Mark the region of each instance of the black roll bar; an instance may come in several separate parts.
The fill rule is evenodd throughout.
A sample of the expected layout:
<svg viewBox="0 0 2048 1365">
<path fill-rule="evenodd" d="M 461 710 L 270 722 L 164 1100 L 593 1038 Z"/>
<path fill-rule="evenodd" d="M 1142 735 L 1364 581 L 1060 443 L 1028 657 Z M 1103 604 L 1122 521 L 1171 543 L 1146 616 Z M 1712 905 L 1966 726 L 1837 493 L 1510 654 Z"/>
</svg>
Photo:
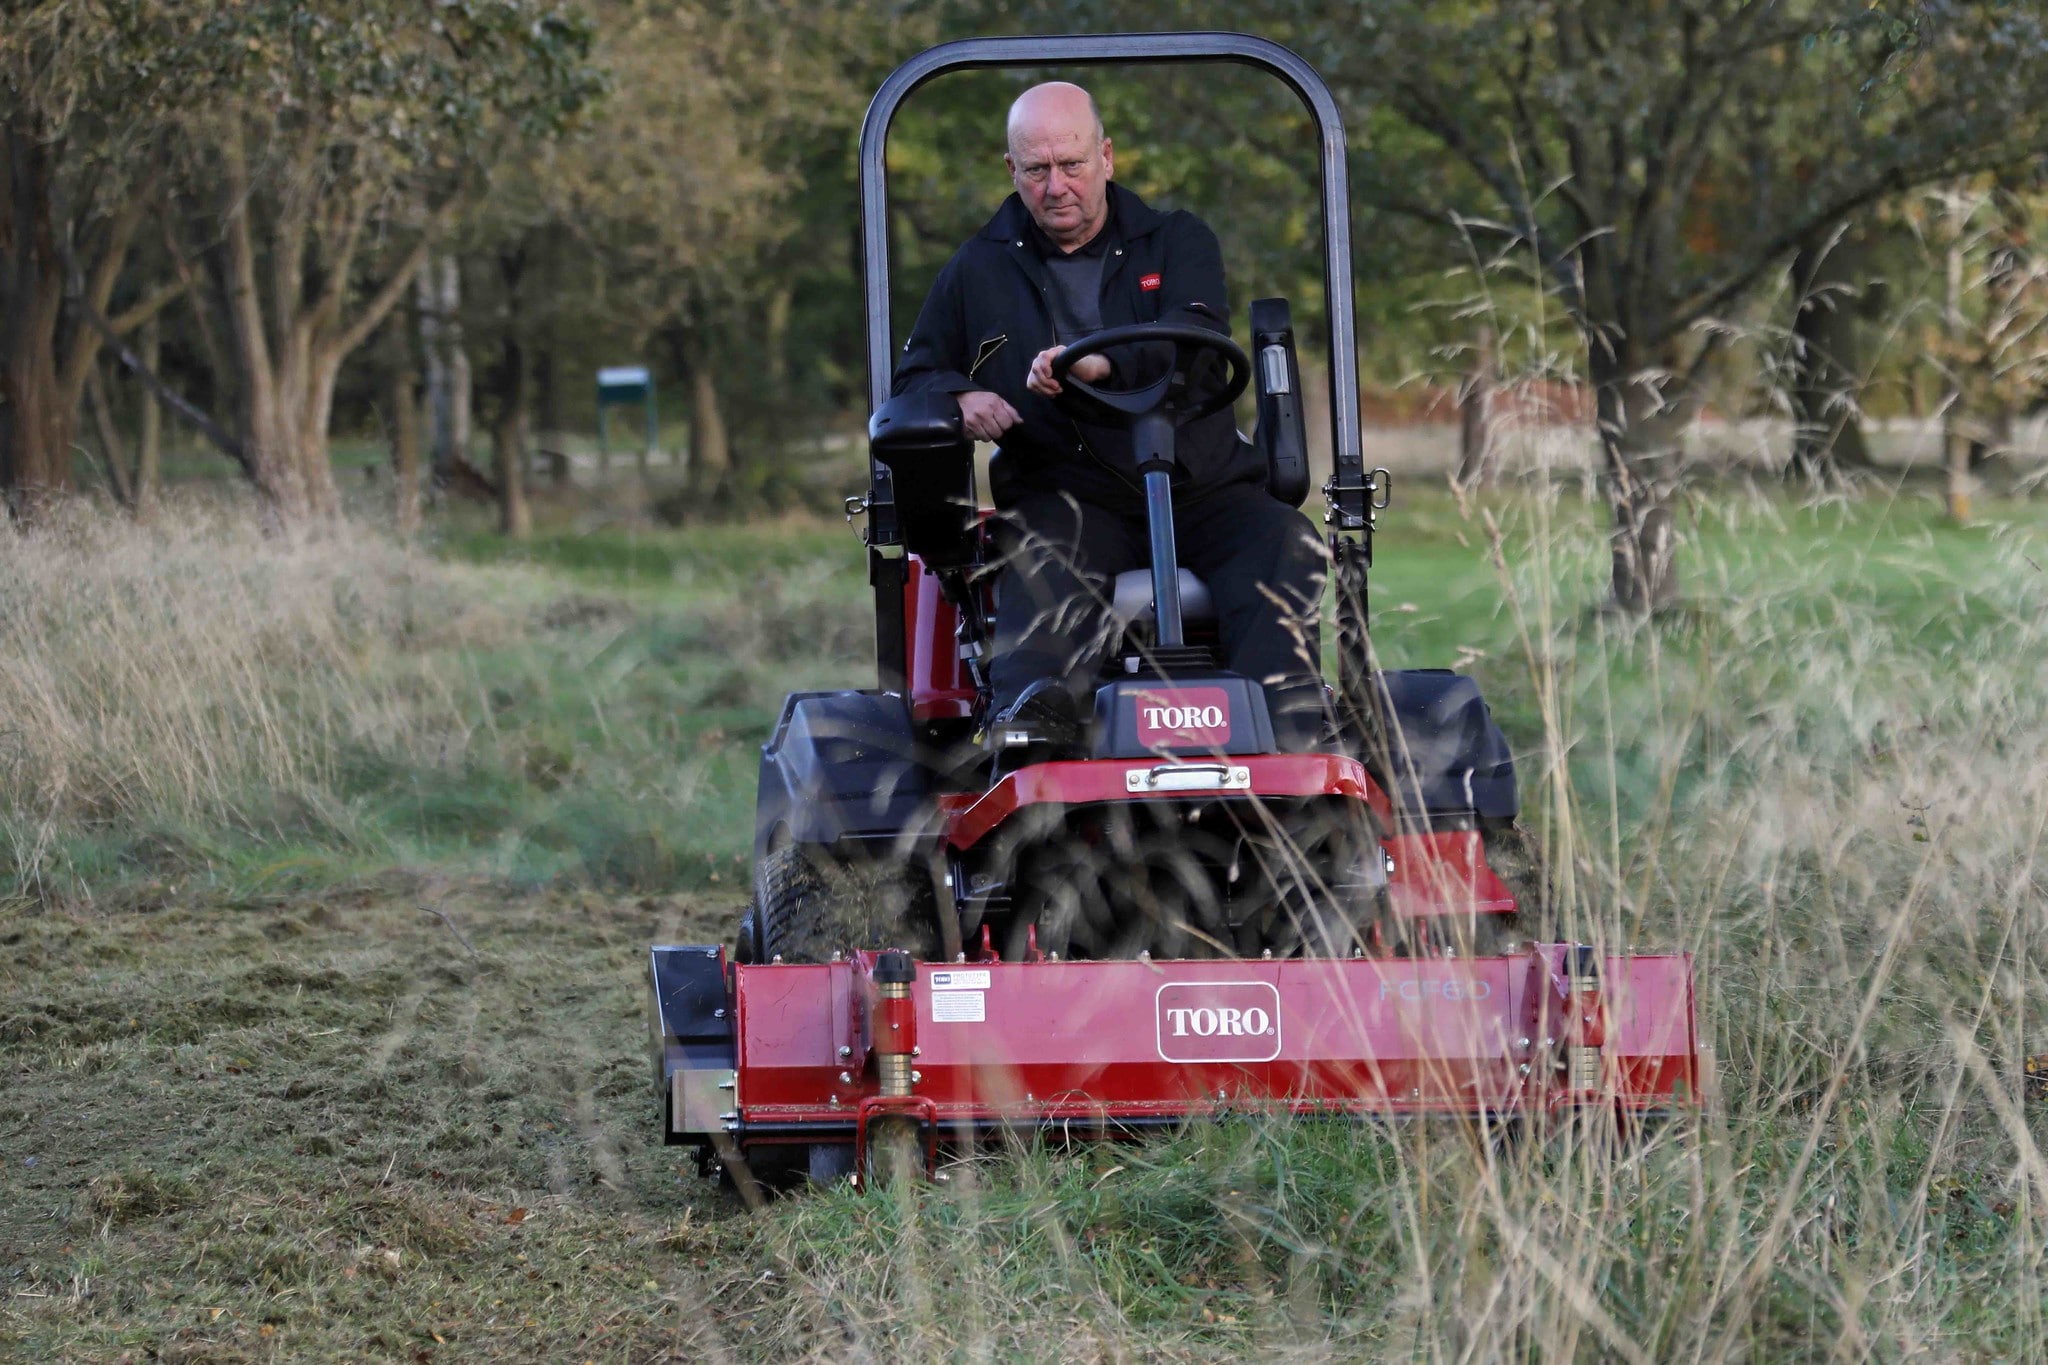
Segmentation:
<svg viewBox="0 0 2048 1365">
<path fill-rule="evenodd" d="M 859 171 L 870 409 L 879 408 L 889 395 L 894 360 L 889 282 L 890 255 L 886 153 L 887 134 L 900 105 L 918 88 L 940 75 L 961 70 L 1007 67 L 1235 62 L 1275 74 L 1300 98 L 1314 119 L 1319 133 L 1334 466 L 1332 509 L 1337 530 L 1366 530 L 1370 514 L 1361 451 L 1345 131 L 1334 96 L 1319 74 L 1294 51 L 1269 40 L 1230 31 L 976 38 L 938 45 L 903 63 L 885 80 L 867 110 L 861 135 Z M 876 502 L 888 502 L 887 469 L 871 469 Z"/>
</svg>

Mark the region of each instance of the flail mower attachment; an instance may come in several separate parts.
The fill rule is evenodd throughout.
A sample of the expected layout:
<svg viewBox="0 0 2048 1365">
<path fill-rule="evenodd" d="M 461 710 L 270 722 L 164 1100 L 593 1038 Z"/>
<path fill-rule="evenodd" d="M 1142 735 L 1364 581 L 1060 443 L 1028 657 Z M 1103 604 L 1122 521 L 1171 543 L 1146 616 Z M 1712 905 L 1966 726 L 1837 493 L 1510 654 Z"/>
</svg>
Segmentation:
<svg viewBox="0 0 2048 1365">
<path fill-rule="evenodd" d="M 939 1144 L 963 1144 L 1002 1130 L 1053 1129 L 1072 1136 L 1123 1135 L 1231 1112 L 1364 1117 L 1431 1114 L 1536 1124 L 1606 1112 L 1622 1125 L 1691 1104 L 1700 1087 L 1691 956 L 1598 956 L 1591 947 L 1553 944 L 1490 958 L 1054 961 L 915 962 L 904 952 L 862 953 L 826 964 L 729 964 L 721 947 L 655 947 L 651 958 L 667 1141 L 698 1146 L 702 1170 L 738 1155 L 761 1170 L 865 1171 L 869 1129 L 879 1118 L 911 1121 L 929 1169 Z"/>
</svg>

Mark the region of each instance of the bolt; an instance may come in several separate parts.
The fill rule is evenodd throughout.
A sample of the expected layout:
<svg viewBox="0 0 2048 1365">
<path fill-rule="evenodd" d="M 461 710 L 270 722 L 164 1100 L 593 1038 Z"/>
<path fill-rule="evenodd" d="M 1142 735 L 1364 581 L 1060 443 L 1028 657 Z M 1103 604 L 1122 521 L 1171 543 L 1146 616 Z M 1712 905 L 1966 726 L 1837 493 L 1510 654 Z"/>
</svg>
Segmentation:
<svg viewBox="0 0 2048 1365">
<path fill-rule="evenodd" d="M 1518 1067 L 1518 1073 L 1525 1076 L 1530 1074 L 1531 1068 L 1528 1064 L 1524 1063 Z"/>
<path fill-rule="evenodd" d="M 911 1050 L 911 1056 L 916 1057 L 921 1056 L 921 1047 L 914 1046 Z"/>
<path fill-rule="evenodd" d="M 1270 948 L 1262 949 L 1261 959 L 1268 961 L 1272 960 L 1273 954 Z"/>
<path fill-rule="evenodd" d="M 714 1018 L 722 1019 L 726 1017 L 727 1012 L 725 1008 L 721 1007 L 714 1010 Z"/>
<path fill-rule="evenodd" d="M 838 963 L 842 961 L 842 953 L 838 950 L 833 950 L 830 961 L 834 963 Z"/>
<path fill-rule="evenodd" d="M 731 1090 L 736 1088 L 736 1082 L 733 1080 L 727 1080 L 719 1083 L 717 1088 L 723 1090 Z"/>
<path fill-rule="evenodd" d="M 913 1069 L 911 1077 L 913 1083 L 921 1083 L 922 1079 L 921 1071 Z"/>
<path fill-rule="evenodd" d="M 838 1095 L 835 1093 L 828 1095 L 828 1103 L 834 1107 L 838 1107 L 840 1103 Z"/>
<path fill-rule="evenodd" d="M 771 960 L 771 965 L 781 965 L 784 961 L 783 954 L 774 954 Z"/>
<path fill-rule="evenodd" d="M 838 1050 L 838 1056 L 843 1059 L 851 1057 L 852 1049 L 849 1045 L 842 1045 Z"/>
<path fill-rule="evenodd" d="M 738 1111 L 728 1111 L 720 1115 L 721 1121 L 735 1121 L 739 1118 Z"/>
<path fill-rule="evenodd" d="M 840 1082 L 851 1085 L 853 1079 L 848 1071 L 842 1071 L 839 1076 Z"/>
<path fill-rule="evenodd" d="M 1531 1040 L 1529 1037 L 1526 1036 L 1516 1039 L 1516 1048 L 1525 1049 L 1530 1046 Z"/>
</svg>

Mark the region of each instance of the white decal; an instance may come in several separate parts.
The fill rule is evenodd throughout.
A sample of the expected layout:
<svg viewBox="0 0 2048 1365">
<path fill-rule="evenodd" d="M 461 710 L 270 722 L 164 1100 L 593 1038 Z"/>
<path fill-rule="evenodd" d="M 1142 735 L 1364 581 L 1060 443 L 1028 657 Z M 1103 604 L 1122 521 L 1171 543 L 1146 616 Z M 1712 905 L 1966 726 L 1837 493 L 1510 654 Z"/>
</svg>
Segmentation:
<svg viewBox="0 0 2048 1365">
<path fill-rule="evenodd" d="M 934 990 L 930 996 L 932 1021 L 936 1023 L 985 1022 L 985 995 L 981 990 L 947 991 Z"/>
<path fill-rule="evenodd" d="M 952 969 L 932 971 L 929 983 L 934 990 L 985 990 L 990 987 L 991 975 L 987 969 Z"/>
</svg>

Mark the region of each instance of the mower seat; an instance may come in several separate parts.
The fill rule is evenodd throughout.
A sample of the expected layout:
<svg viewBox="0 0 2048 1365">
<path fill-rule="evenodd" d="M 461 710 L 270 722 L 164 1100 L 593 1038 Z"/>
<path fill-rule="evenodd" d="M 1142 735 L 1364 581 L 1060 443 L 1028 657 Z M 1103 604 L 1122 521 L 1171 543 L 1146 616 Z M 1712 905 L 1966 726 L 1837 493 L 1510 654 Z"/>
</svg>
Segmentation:
<svg viewBox="0 0 2048 1365">
<path fill-rule="evenodd" d="M 1154 617 L 1152 573 L 1148 569 L 1128 571 L 1117 575 L 1113 583 L 1111 610 L 1121 629 L 1127 630 L 1135 623 L 1151 624 Z M 1178 570 L 1179 590 L 1184 626 L 1215 625 L 1216 617 L 1214 603 L 1207 585 L 1187 568 Z"/>
</svg>

